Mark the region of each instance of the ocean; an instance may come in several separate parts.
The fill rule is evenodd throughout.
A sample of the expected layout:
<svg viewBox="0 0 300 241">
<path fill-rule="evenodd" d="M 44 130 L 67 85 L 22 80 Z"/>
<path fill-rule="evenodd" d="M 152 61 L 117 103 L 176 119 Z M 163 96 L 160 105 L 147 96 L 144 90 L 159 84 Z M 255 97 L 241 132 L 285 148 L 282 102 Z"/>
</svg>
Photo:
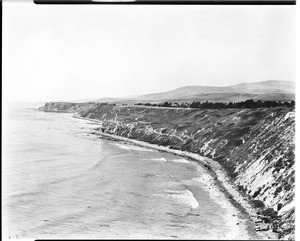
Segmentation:
<svg viewBox="0 0 300 241">
<path fill-rule="evenodd" d="M 102 139 L 93 134 L 97 124 L 88 120 L 73 118 L 73 114 L 44 112 L 22 106 L 8 109 L 3 112 L 2 184 L 3 238 L 95 238 L 99 239 L 110 238 L 193 239 L 220 239 L 235 236 L 237 231 L 236 220 L 227 219 L 234 215 L 233 211 L 239 213 L 218 195 L 211 195 L 210 187 L 205 182 L 205 175 L 197 163 L 172 154 L 137 146 L 127 143 Z"/>
</svg>

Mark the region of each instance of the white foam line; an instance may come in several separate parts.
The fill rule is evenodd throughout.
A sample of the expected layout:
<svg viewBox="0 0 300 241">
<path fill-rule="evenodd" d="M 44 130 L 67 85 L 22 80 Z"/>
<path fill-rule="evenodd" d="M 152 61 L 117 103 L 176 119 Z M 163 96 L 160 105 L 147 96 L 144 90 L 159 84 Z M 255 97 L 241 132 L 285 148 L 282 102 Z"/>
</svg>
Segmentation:
<svg viewBox="0 0 300 241">
<path fill-rule="evenodd" d="M 189 193 L 191 200 L 191 208 L 193 208 L 194 209 L 199 207 L 199 203 L 198 202 L 191 191 L 187 190 L 188 194 Z"/>
<path fill-rule="evenodd" d="M 191 163 L 185 159 L 169 159 L 167 160 L 166 158 L 162 157 L 160 158 L 153 158 L 149 160 L 158 161 L 162 161 L 167 162 L 167 161 L 179 163 L 183 163 L 187 164 L 185 163 Z"/>
<path fill-rule="evenodd" d="M 161 161 L 166 162 L 167 160 L 163 157 L 159 158 L 153 158 L 149 160 L 156 161 Z"/>
<path fill-rule="evenodd" d="M 172 160 L 168 160 L 170 161 L 178 163 L 190 163 L 188 160 L 184 159 L 170 159 Z"/>
<path fill-rule="evenodd" d="M 141 147 L 134 146 L 130 146 L 124 145 L 117 143 L 116 145 L 120 148 L 128 150 L 135 150 L 142 151 L 153 152 L 153 150 Z"/>
<path fill-rule="evenodd" d="M 193 209 L 200 207 L 198 202 L 195 198 L 192 192 L 186 189 L 184 190 L 177 190 L 179 191 L 173 190 L 164 190 L 164 193 L 166 194 L 155 194 L 155 196 L 160 196 L 166 198 L 171 198 L 175 199 L 180 202 L 191 207 Z"/>
</svg>

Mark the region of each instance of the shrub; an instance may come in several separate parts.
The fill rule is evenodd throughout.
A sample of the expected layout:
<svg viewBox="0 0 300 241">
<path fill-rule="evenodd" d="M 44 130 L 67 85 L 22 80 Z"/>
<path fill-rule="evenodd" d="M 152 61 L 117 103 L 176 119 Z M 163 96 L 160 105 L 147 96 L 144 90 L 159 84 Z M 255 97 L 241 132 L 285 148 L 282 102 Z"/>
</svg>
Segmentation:
<svg viewBox="0 0 300 241">
<path fill-rule="evenodd" d="M 259 189 L 253 194 L 253 198 L 256 198 L 260 192 L 261 190 L 261 188 Z"/>
<path fill-rule="evenodd" d="M 272 208 L 268 208 L 262 211 L 262 215 L 272 217 L 276 217 L 277 215 L 277 211 L 276 211 Z"/>
<path fill-rule="evenodd" d="M 253 205 L 258 208 L 264 208 L 265 206 L 263 202 L 259 200 L 253 200 Z"/>
</svg>

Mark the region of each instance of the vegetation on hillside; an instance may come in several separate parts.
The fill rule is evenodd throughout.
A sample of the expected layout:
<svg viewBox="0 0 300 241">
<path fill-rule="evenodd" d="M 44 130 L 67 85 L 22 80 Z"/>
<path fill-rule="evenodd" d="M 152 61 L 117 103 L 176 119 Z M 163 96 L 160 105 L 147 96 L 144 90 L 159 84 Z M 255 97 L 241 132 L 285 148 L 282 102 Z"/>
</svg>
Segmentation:
<svg viewBox="0 0 300 241">
<path fill-rule="evenodd" d="M 145 104 L 141 103 L 135 104 L 138 105 L 148 106 L 159 107 L 164 107 L 185 108 L 190 108 L 211 109 L 240 109 L 247 108 L 245 109 L 260 108 L 285 107 L 294 107 L 295 105 L 295 101 L 288 102 L 274 101 L 260 101 L 262 100 L 255 101 L 251 99 L 248 100 L 239 102 L 231 102 L 227 103 L 219 102 L 207 102 L 209 101 L 204 102 L 194 101 L 191 103 L 185 102 L 180 104 L 178 103 L 166 102 L 158 104 L 144 103 Z"/>
</svg>

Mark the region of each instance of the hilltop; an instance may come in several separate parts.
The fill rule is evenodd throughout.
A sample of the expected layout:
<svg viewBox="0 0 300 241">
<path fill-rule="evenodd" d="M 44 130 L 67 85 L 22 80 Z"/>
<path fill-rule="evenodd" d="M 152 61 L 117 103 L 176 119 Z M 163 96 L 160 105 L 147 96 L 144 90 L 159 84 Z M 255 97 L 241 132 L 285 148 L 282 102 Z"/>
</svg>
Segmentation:
<svg viewBox="0 0 300 241">
<path fill-rule="evenodd" d="M 164 92 L 147 94 L 131 98 L 102 98 L 94 102 L 102 102 L 121 103 L 134 104 L 140 102 L 157 103 L 165 101 L 180 102 L 206 101 L 215 102 L 231 102 L 244 101 L 248 99 L 259 100 L 291 101 L 295 99 L 295 86 L 294 82 L 288 81 L 283 81 L 271 80 L 267 81 L 248 83 L 242 83 L 234 85 L 221 87 L 213 86 L 187 86 Z"/>
</svg>

